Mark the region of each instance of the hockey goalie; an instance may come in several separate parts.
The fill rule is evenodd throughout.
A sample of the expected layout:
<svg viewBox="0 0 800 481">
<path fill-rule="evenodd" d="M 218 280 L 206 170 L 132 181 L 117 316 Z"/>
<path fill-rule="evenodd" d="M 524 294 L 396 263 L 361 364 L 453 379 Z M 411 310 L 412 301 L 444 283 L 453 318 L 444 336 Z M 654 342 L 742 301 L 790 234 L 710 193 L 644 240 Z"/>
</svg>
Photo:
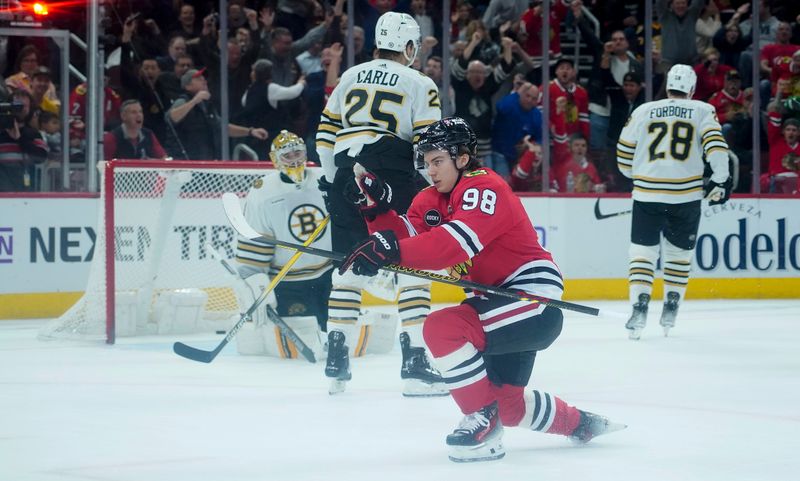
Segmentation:
<svg viewBox="0 0 800 481">
<path fill-rule="evenodd" d="M 327 259 L 303 254 L 269 295 L 265 304 L 255 311 L 252 322 L 245 324 L 237 336 L 237 351 L 245 355 L 263 355 L 292 359 L 299 358 L 299 349 L 269 318 L 266 305 L 271 306 L 283 320 L 319 358 L 324 358 L 323 351 L 328 315 L 328 300 L 331 289 L 332 263 Z M 277 169 L 256 180 L 246 195 L 244 210 L 245 217 L 250 225 L 265 236 L 292 242 L 306 242 L 327 216 L 322 196 L 317 187 L 319 172 L 306 168 L 307 156 L 305 143 L 298 135 L 284 130 L 273 141 L 269 155 Z M 236 296 L 241 311 L 248 309 L 270 283 L 271 278 L 287 264 L 295 252 L 240 237 L 237 244 L 236 257 L 239 278 L 236 283 Z M 353 345 L 353 355 L 390 352 L 396 338 L 397 316 L 373 309 L 363 311 L 357 324 L 361 340 Z M 374 296 L 391 301 L 397 296 L 394 274 L 373 279 L 365 288 Z M 329 229 L 323 229 L 311 246 L 327 250 L 331 249 Z"/>
</svg>

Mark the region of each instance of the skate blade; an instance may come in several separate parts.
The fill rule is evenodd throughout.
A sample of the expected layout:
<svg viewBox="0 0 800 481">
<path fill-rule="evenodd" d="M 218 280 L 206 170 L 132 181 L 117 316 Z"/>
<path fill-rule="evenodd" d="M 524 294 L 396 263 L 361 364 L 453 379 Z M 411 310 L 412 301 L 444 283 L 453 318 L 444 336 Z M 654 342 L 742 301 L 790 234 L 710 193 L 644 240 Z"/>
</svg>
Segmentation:
<svg viewBox="0 0 800 481">
<path fill-rule="evenodd" d="M 625 424 L 608 421 L 603 431 L 593 435 L 592 437 L 586 440 L 582 440 L 571 436 L 569 438 L 572 443 L 576 445 L 585 445 L 590 441 L 598 437 L 618 431 L 625 429 L 629 426 Z"/>
<path fill-rule="evenodd" d="M 628 336 L 630 340 L 640 340 L 643 329 L 629 329 L 629 334 Z"/>
<path fill-rule="evenodd" d="M 426 383 L 417 379 L 406 379 L 403 388 L 402 395 L 406 397 L 436 397 L 447 396 L 451 394 L 444 383 Z"/>
<path fill-rule="evenodd" d="M 480 445 L 472 447 L 450 446 L 450 453 L 448 457 L 451 461 L 459 463 L 464 463 L 490 461 L 500 459 L 506 455 L 502 443 L 498 443 L 490 445 L 484 443 Z"/>
<path fill-rule="evenodd" d="M 346 385 L 347 381 L 343 380 L 334 379 L 330 381 L 329 390 L 329 395 L 333 395 L 343 393 L 346 389 Z"/>
</svg>

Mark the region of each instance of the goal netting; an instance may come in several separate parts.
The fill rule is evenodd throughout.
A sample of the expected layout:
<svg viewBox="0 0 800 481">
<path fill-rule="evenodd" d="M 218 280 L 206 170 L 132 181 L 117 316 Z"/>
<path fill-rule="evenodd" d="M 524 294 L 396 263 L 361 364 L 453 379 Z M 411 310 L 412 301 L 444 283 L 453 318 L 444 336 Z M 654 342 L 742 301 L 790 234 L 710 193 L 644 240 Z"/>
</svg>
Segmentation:
<svg viewBox="0 0 800 481">
<path fill-rule="evenodd" d="M 266 164 L 230 162 L 115 161 L 103 163 L 100 169 L 100 194 L 94 254 L 84 295 L 64 314 L 44 327 L 38 335 L 43 339 L 105 340 L 110 343 L 118 336 L 210 331 L 227 328 L 229 318 L 239 312 L 233 286 L 235 279 L 208 250 L 213 249 L 227 259 L 235 257 L 236 233 L 226 220 L 220 198 L 224 192 L 234 192 L 243 197 L 256 179 L 266 174 Z"/>
</svg>

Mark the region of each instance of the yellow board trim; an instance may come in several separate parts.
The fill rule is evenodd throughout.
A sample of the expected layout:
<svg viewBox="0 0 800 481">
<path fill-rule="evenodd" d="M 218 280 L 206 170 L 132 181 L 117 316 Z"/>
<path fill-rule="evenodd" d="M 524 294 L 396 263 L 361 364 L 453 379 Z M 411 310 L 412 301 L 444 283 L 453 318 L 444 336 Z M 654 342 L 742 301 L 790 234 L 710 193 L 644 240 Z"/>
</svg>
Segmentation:
<svg viewBox="0 0 800 481">
<path fill-rule="evenodd" d="M 800 278 L 690 278 L 687 293 L 687 299 L 800 299 Z M 54 318 L 62 314 L 82 296 L 83 292 L 60 292 L 58 293 L 0 294 L 0 319 Z M 571 279 L 565 281 L 565 300 L 628 300 L 628 279 L 618 279 Z M 432 303 L 457 303 L 464 299 L 463 289 L 457 287 L 434 283 L 431 290 Z M 374 297 L 365 292 L 363 296 L 363 305 L 388 305 L 392 303 Z M 654 298 L 661 298 L 663 282 L 661 279 L 656 279 L 654 285 Z M 339 321 L 339 323 L 352 324 L 347 322 Z"/>
</svg>

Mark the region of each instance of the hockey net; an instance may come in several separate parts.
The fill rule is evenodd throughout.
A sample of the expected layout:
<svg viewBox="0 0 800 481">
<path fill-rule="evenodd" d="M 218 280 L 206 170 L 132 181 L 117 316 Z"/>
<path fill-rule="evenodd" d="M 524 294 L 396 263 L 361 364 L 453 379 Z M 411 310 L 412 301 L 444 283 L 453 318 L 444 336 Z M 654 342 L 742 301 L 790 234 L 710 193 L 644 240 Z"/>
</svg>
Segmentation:
<svg viewBox="0 0 800 481">
<path fill-rule="evenodd" d="M 211 331 L 227 327 L 229 318 L 239 312 L 233 288 L 234 278 L 208 250 L 213 249 L 229 260 L 235 255 L 236 233 L 226 220 L 220 198 L 224 192 L 234 192 L 243 197 L 254 181 L 265 174 L 269 164 L 230 162 L 115 161 L 105 162 L 99 169 L 101 190 L 94 252 L 85 293 L 67 312 L 42 328 L 38 337 L 45 339 L 105 340 L 110 344 L 119 336 Z"/>
</svg>

